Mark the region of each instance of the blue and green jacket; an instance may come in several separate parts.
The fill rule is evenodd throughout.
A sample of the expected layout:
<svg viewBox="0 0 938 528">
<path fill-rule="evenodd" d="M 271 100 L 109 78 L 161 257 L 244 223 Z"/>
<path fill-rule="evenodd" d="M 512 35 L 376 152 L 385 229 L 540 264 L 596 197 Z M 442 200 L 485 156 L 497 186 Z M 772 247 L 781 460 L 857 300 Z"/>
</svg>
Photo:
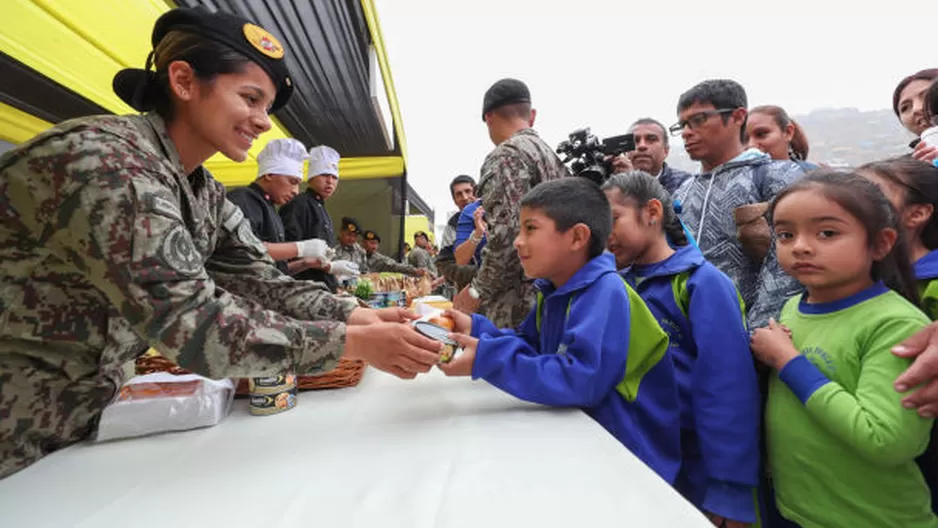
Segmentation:
<svg viewBox="0 0 938 528">
<path fill-rule="evenodd" d="M 738 521 L 755 522 L 756 516 L 753 492 L 758 483 L 760 456 L 760 394 L 740 297 L 732 281 L 704 258 L 698 249 L 690 245 L 679 248 L 670 258 L 655 264 L 629 267 L 622 274 L 642 298 L 670 339 L 669 350 L 678 383 L 681 413 L 681 445 L 683 462 L 674 487 L 700 509 Z"/>
<path fill-rule="evenodd" d="M 479 339 L 472 377 L 483 379 L 502 390 L 521 399 L 546 405 L 581 408 L 664 479 L 673 484 L 681 461 L 678 397 L 674 369 L 667 354 L 667 336 L 639 297 L 616 272 L 614 256 L 606 252 L 590 261 L 558 290 L 549 281 L 537 280 L 538 304 L 517 330 L 500 330 L 484 317 L 473 314 L 472 336 Z"/>
</svg>

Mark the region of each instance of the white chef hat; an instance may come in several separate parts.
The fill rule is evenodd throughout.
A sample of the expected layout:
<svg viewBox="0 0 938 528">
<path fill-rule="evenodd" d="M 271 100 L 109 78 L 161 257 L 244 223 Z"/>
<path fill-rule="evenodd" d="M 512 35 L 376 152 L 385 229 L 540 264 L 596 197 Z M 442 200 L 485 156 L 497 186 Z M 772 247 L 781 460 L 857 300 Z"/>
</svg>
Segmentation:
<svg viewBox="0 0 938 528">
<path fill-rule="evenodd" d="M 258 177 L 269 174 L 290 176 L 304 181 L 303 163 L 308 157 L 305 145 L 301 141 L 290 138 L 271 139 L 257 157 L 258 167 Z"/>
<path fill-rule="evenodd" d="M 311 178 L 323 174 L 335 175 L 338 179 L 339 173 L 338 168 L 340 157 L 339 153 L 330 147 L 323 145 L 311 148 L 309 152 L 309 169 L 308 173 Z"/>
</svg>

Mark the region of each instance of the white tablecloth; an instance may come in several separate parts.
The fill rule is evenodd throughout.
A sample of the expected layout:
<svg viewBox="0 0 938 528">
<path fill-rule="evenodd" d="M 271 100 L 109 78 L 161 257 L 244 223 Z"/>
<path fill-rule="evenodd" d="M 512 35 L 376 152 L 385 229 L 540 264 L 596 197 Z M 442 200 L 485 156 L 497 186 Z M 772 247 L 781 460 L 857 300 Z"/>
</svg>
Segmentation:
<svg viewBox="0 0 938 528">
<path fill-rule="evenodd" d="M 446 378 L 436 370 L 413 381 L 402 381 L 369 368 L 359 388 L 301 393 L 296 409 L 274 416 L 256 417 L 249 414 L 244 400 L 236 400 L 231 416 L 214 428 L 99 444 L 85 443 L 63 450 L 0 482 L 0 526 L 5 528 L 74 527 L 308 527 L 551 527 L 608 526 L 705 528 L 711 524 L 596 423 L 579 411 L 550 409 L 523 403 L 481 382 Z"/>
</svg>

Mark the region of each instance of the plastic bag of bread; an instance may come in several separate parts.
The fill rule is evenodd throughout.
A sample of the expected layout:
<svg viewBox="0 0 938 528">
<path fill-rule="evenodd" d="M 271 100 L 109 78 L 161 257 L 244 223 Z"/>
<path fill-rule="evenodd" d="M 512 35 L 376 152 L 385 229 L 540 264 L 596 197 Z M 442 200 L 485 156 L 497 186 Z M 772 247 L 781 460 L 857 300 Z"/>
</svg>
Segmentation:
<svg viewBox="0 0 938 528">
<path fill-rule="evenodd" d="M 235 393 L 235 384 L 229 379 L 213 380 L 192 374 L 174 375 L 164 372 L 133 377 L 122 386 L 116 400 L 103 409 L 95 441 L 105 441 L 173 431 L 180 431 L 216 425 L 229 413 Z"/>
<path fill-rule="evenodd" d="M 761 262 L 767 255 L 772 243 L 771 231 L 765 216 L 769 206 L 768 202 L 763 202 L 736 207 L 733 212 L 737 231 L 737 238 L 748 256 L 757 262 Z"/>
</svg>

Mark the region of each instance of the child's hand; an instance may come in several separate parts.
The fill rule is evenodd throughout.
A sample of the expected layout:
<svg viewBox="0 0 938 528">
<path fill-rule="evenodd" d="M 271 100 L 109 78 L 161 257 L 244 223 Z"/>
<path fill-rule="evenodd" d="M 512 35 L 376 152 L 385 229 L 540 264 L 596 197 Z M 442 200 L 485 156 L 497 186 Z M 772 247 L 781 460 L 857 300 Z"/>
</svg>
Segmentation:
<svg viewBox="0 0 938 528">
<path fill-rule="evenodd" d="M 790 360 L 800 355 L 792 343 L 791 332 L 785 327 L 777 323 L 774 319 L 770 319 L 769 326 L 757 329 L 751 335 L 751 348 L 758 359 L 765 364 L 777 370 L 781 370 Z"/>
<path fill-rule="evenodd" d="M 470 335 L 472 330 L 472 320 L 471 316 L 457 310 L 446 310 L 443 315 L 453 320 L 454 324 L 454 332 Z"/>
<path fill-rule="evenodd" d="M 448 376 L 471 376 L 473 367 L 476 349 L 479 340 L 470 336 L 456 333 L 452 333 L 449 337 L 457 342 L 463 351 L 457 353 L 453 360 L 445 364 L 439 364 L 438 367 Z"/>
</svg>

